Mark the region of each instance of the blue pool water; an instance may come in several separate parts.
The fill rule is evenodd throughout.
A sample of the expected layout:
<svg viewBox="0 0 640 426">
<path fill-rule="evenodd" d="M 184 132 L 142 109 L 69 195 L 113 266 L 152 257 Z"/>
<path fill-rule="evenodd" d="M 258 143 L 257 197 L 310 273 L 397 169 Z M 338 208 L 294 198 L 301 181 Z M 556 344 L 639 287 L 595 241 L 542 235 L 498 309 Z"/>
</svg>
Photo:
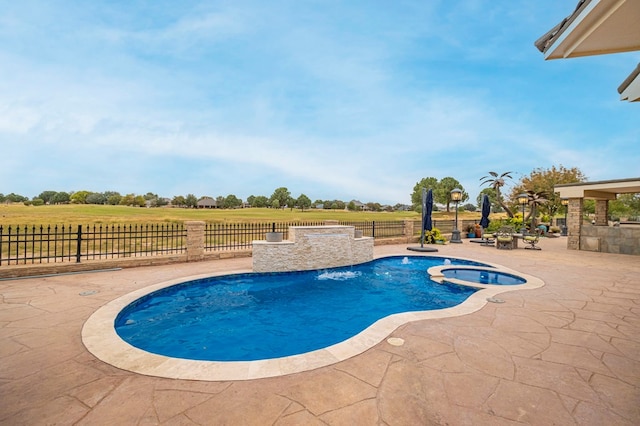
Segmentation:
<svg viewBox="0 0 640 426">
<path fill-rule="evenodd" d="M 213 277 L 186 282 L 151 293 L 128 305 L 115 319 L 116 332 L 123 340 L 145 351 L 177 358 L 217 361 L 246 361 L 281 357 L 313 351 L 344 341 L 365 329 L 379 319 L 395 313 L 440 309 L 458 305 L 477 290 L 471 288 L 449 284 L 438 284 L 432 281 L 426 271 L 429 267 L 449 263 L 444 258 L 434 257 L 408 256 L 404 257 L 389 257 L 350 267 L 327 270 L 279 273 L 250 273 Z M 450 260 L 452 265 L 485 265 L 472 261 Z"/>
<path fill-rule="evenodd" d="M 489 271 L 477 269 L 457 269 L 453 268 L 451 269 L 443 269 L 442 272 L 445 278 L 455 278 L 471 282 L 482 284 L 505 285 L 517 285 L 524 284 L 526 280 L 518 276 L 503 272 L 495 271 Z"/>
</svg>

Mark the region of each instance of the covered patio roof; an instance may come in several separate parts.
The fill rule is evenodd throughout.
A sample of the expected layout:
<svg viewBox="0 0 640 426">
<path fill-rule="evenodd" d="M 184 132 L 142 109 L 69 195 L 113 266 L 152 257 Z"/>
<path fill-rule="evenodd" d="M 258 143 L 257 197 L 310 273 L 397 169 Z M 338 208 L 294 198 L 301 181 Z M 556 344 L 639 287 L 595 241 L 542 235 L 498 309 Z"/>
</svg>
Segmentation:
<svg viewBox="0 0 640 426">
<path fill-rule="evenodd" d="M 611 200 L 615 199 L 617 194 L 630 193 L 640 193 L 640 178 L 630 178 L 627 179 L 600 181 L 578 183 L 555 185 L 554 190 L 559 193 L 561 198 L 581 198 L 592 199 Z"/>
<path fill-rule="evenodd" d="M 538 39 L 534 44 L 544 55 L 544 59 L 554 59 L 569 58 L 635 51 L 640 50 L 640 0 L 580 0 L 574 12 Z M 619 89 L 622 100 L 635 101 L 640 100 L 640 78 L 636 69 L 624 82 Z"/>
</svg>

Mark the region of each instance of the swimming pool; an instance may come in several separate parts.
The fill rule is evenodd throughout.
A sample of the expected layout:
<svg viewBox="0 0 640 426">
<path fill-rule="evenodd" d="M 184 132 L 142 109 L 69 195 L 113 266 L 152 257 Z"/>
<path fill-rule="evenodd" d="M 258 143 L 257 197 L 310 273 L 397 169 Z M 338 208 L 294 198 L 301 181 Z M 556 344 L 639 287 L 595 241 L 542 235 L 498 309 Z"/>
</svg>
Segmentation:
<svg viewBox="0 0 640 426">
<path fill-rule="evenodd" d="M 157 354 L 133 346 L 121 338 L 116 331 L 115 323 L 128 308 L 146 299 L 148 295 L 169 288 L 204 279 L 210 279 L 212 274 L 182 277 L 158 282 L 122 295 L 104 304 L 89 317 L 82 328 L 82 341 L 88 351 L 102 361 L 123 370 L 151 376 L 176 379 L 213 381 L 226 380 L 248 380 L 294 374 L 327 366 L 357 356 L 377 345 L 393 345 L 404 344 L 402 339 L 390 338 L 397 329 L 407 323 L 447 318 L 474 313 L 484 307 L 496 295 L 509 291 L 538 288 L 544 285 L 544 281 L 494 263 L 486 267 L 476 266 L 477 262 L 451 258 L 451 263 L 460 269 L 466 268 L 505 272 L 519 276 L 526 280 L 525 284 L 512 286 L 480 284 L 453 278 L 445 278 L 441 269 L 453 268 L 439 256 L 440 265 L 427 268 L 430 279 L 437 282 L 450 281 L 461 286 L 471 286 L 477 290 L 456 306 L 438 309 L 395 313 L 381 318 L 359 333 L 335 344 L 305 353 L 276 358 L 262 359 L 251 361 L 211 361 L 181 358 Z M 423 264 L 411 262 L 415 258 L 411 256 L 407 259 L 411 264 L 405 267 L 421 269 L 426 274 Z M 399 259 L 403 262 L 405 256 L 397 256 L 395 262 Z M 418 255 L 426 259 L 433 258 L 429 255 Z M 249 270 L 233 271 L 245 274 Z M 217 276 L 230 277 L 229 273 Z M 348 322 L 350 318 L 344 318 L 344 322 Z"/>
<path fill-rule="evenodd" d="M 131 303 L 116 318 L 115 327 L 119 336 L 131 345 L 152 353 L 178 358 L 214 361 L 249 361 L 290 356 L 316 350 L 336 344 L 361 332 L 381 318 L 402 312 L 423 311 L 447 308 L 460 304 L 478 289 L 447 283 L 435 283 L 425 271 L 432 266 L 445 264 L 487 266 L 477 262 L 435 257 L 399 256 L 380 259 L 346 268 L 336 268 L 327 270 L 278 273 L 251 273 L 212 277 L 190 281 L 153 292 Z"/>
</svg>

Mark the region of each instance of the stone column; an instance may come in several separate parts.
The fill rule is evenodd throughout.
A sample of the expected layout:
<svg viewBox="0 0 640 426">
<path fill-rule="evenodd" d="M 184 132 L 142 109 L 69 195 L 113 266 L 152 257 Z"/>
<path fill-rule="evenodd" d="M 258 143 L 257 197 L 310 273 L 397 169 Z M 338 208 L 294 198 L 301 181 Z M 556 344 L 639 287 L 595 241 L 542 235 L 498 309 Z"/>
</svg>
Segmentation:
<svg viewBox="0 0 640 426">
<path fill-rule="evenodd" d="M 403 236 L 408 239 L 407 240 L 408 242 L 412 241 L 412 239 L 414 235 L 414 221 L 412 220 L 404 220 L 403 232 Z"/>
<path fill-rule="evenodd" d="M 595 226 L 608 226 L 608 200 L 596 200 L 595 209 Z"/>
<path fill-rule="evenodd" d="M 204 234 L 205 226 L 205 222 L 199 221 L 187 221 L 185 223 L 187 234 L 186 248 L 187 254 L 187 262 L 194 261 L 199 261 L 204 259 L 204 246 L 205 238 Z"/>
<path fill-rule="evenodd" d="M 568 234 L 567 247 L 569 249 L 576 250 L 580 250 L 580 238 L 582 227 L 583 198 L 570 198 L 568 206 L 567 219 Z"/>
</svg>

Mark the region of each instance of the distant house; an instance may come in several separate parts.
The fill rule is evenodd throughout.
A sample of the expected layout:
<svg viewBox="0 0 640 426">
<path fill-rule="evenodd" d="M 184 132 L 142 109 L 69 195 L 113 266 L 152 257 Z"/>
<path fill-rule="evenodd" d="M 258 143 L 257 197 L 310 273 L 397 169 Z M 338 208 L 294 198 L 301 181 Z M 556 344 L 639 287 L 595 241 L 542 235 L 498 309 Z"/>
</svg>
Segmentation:
<svg viewBox="0 0 640 426">
<path fill-rule="evenodd" d="M 207 209 L 219 208 L 217 205 L 217 201 L 211 197 L 204 197 L 198 201 L 197 204 L 197 208 L 209 208 Z"/>
</svg>

